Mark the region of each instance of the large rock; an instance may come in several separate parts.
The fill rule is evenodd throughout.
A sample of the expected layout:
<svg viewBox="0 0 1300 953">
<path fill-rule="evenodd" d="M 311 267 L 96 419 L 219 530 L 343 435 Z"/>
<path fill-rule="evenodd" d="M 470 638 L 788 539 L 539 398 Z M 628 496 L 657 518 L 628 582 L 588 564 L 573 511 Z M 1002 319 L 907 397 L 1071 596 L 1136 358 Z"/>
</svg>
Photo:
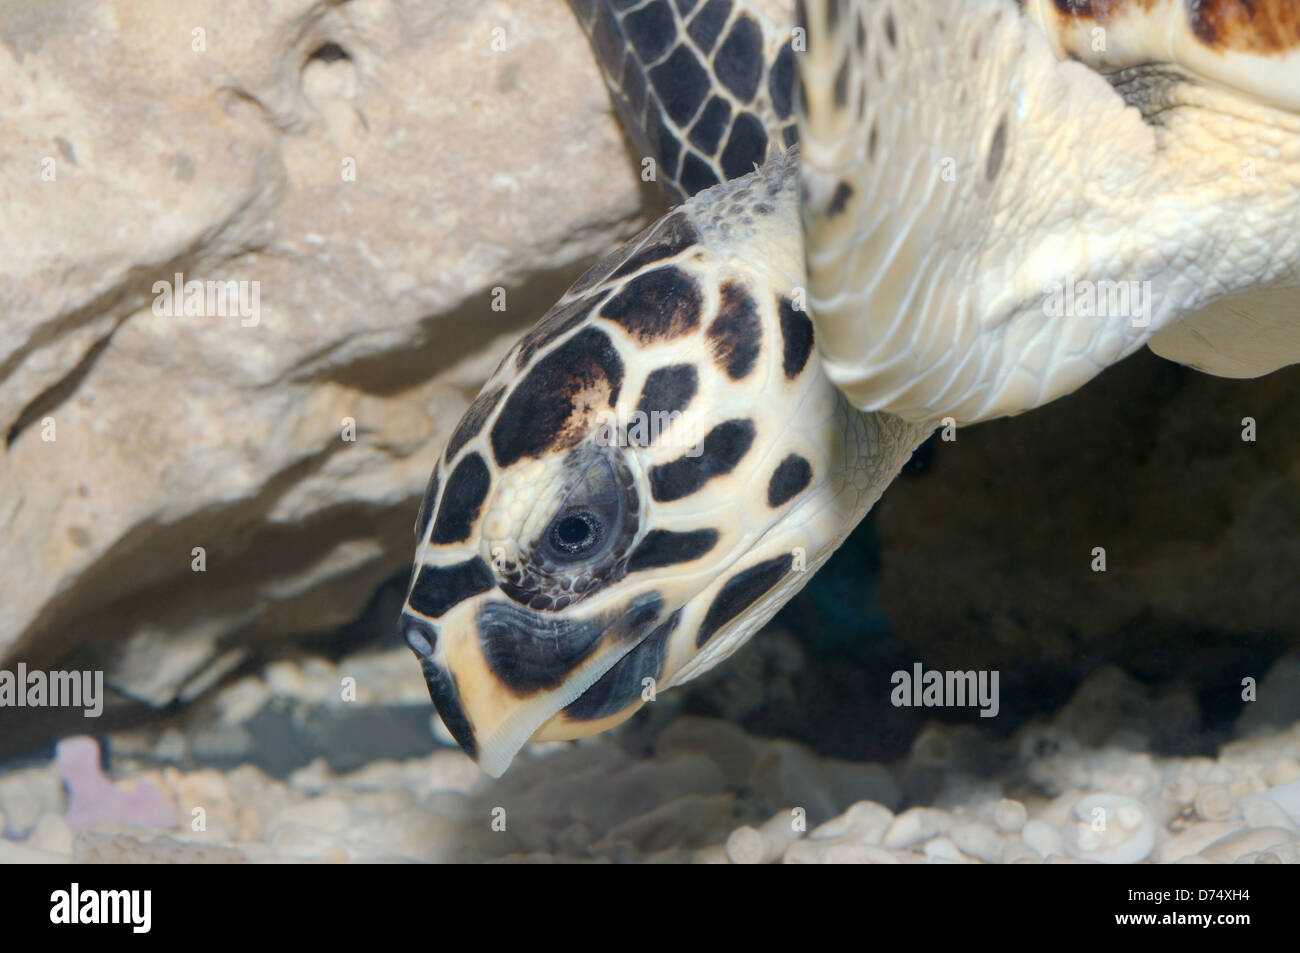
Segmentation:
<svg viewBox="0 0 1300 953">
<path fill-rule="evenodd" d="M 642 215 L 638 179 L 584 38 L 565 5 L 526 0 L 395 2 L 153 3 L 119 0 L 93 4 L 0 0 L 0 177 L 5 197 L 0 222 L 0 431 L 8 436 L 0 457 L 0 663 L 52 664 L 72 646 L 132 646 L 105 654 L 111 683 L 155 704 L 191 695 L 257 642 L 330 627 L 356 616 L 380 582 L 408 563 L 417 501 L 440 444 L 510 339 L 539 316 L 586 261 L 636 229 Z M 158 314 L 155 284 L 183 280 L 247 282 L 247 313 Z M 506 288 L 506 310 L 490 307 L 496 287 Z M 203 548 L 207 571 L 193 572 L 194 548 Z"/>
</svg>

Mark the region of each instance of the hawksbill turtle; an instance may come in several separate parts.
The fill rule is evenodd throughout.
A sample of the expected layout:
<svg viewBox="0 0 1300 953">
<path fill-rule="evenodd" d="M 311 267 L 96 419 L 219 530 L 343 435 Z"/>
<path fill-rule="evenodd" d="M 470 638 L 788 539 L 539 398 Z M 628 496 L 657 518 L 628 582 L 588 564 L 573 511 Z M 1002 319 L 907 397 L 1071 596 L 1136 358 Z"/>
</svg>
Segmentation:
<svg viewBox="0 0 1300 953">
<path fill-rule="evenodd" d="M 590 269 L 505 357 L 456 427 L 432 473 L 415 529 L 418 551 L 399 630 L 420 660 L 434 704 L 453 737 L 490 775 L 501 775 L 527 740 L 577 738 L 621 723 L 657 691 L 695 677 L 733 652 L 800 589 L 854 527 L 940 420 L 964 424 L 1028 410 L 1069 392 L 1145 343 L 1161 354 L 1216 374 L 1253 377 L 1300 358 L 1300 1 L 1283 0 L 800 0 L 792 13 L 784 0 L 572 0 L 635 148 L 652 161 L 676 208 Z"/>
</svg>

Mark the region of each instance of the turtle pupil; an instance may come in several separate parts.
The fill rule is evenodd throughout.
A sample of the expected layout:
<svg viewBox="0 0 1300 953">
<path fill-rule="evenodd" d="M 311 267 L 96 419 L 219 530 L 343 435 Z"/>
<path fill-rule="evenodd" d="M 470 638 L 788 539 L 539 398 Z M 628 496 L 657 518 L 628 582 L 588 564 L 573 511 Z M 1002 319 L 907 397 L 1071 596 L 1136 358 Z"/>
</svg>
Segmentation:
<svg viewBox="0 0 1300 953">
<path fill-rule="evenodd" d="M 553 543 L 565 553 L 576 554 L 588 548 L 599 539 L 594 517 L 590 514 L 584 512 L 567 516 L 558 522 L 553 531 Z"/>
</svg>

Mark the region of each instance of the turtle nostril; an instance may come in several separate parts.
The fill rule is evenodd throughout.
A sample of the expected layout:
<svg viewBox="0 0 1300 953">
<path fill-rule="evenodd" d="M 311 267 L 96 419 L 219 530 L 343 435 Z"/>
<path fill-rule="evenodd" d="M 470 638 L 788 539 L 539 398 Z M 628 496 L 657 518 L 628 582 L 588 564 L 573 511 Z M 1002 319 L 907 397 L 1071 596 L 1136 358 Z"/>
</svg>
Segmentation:
<svg viewBox="0 0 1300 953">
<path fill-rule="evenodd" d="M 417 656 L 423 659 L 429 658 L 433 655 L 437 642 L 437 632 L 435 627 L 427 623 L 403 617 L 403 636 L 407 644 Z"/>
</svg>

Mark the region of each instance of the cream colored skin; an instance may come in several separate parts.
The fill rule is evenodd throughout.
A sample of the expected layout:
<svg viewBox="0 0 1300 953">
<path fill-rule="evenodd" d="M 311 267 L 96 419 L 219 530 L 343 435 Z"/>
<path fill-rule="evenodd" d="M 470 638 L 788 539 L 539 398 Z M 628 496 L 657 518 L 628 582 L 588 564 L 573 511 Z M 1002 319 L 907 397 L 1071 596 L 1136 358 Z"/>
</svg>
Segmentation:
<svg viewBox="0 0 1300 953">
<path fill-rule="evenodd" d="M 1270 57 L 1209 51 L 1188 31 L 1181 3 L 1166 3 L 1107 24 L 1105 53 L 1094 53 L 1089 25 L 1059 17 L 1049 0 L 1028 0 L 1025 17 L 1010 0 L 888 2 L 853 0 L 832 31 L 821 3 L 808 4 L 810 56 L 796 57 L 809 107 L 800 128 L 810 295 L 828 375 L 857 407 L 892 411 L 909 419 L 972 422 L 1028 410 L 1069 392 L 1142 345 L 1212 373 L 1252 377 L 1300 359 L 1300 118 L 1300 64 L 1295 51 Z M 1147 313 L 1061 315 L 1053 288 L 1128 281 L 1151 296 Z M 838 216 L 827 209 L 841 182 L 853 189 Z M 836 106 L 833 89 L 842 66 L 847 72 L 847 103 Z M 856 50 L 855 23 L 860 16 L 868 39 L 864 56 Z"/>
<path fill-rule="evenodd" d="M 595 315 L 572 332 L 595 326 L 610 335 L 624 363 L 624 381 L 614 414 L 629 420 L 647 375 L 656 368 L 689 361 L 699 369 L 699 390 L 680 418 L 650 447 L 621 450 L 635 479 L 641 510 L 635 545 L 652 529 L 680 531 L 716 528 L 720 540 L 707 554 L 689 563 L 635 572 L 554 615 L 569 621 L 596 617 L 623 618 L 638 598 L 656 592 L 662 600 L 661 620 L 682 609 L 655 693 L 692 678 L 730 655 L 809 579 L 871 507 L 930 429 L 884 414 L 862 414 L 849 405 L 821 371 L 815 350 L 794 380 L 786 378 L 776 296 L 793 296 L 804 284 L 793 153 L 770 161 L 760 172 L 701 193 L 683 206 L 703 240 L 668 261 L 688 272 L 706 292 L 705 313 L 698 332 L 647 345 L 628 336 L 619 325 Z M 496 588 L 463 601 L 434 621 L 439 632 L 433 663 L 455 676 L 462 709 L 473 728 L 481 768 L 494 777 L 503 773 L 524 742 L 590 735 L 622 721 L 642 706 L 642 698 L 603 720 L 572 721 L 561 710 L 592 685 L 636 643 L 606 643 L 556 688 L 521 698 L 492 672 L 482 652 L 475 614 L 485 601 L 506 599 Z M 489 565 L 502 553 L 511 561 L 533 544 L 561 504 L 568 453 L 558 452 L 527 459 L 495 473 L 489 495 L 468 542 L 443 546 L 421 541 L 416 565 L 453 565 L 479 554 Z M 713 478 L 696 492 L 672 502 L 654 502 L 648 482 L 649 468 L 678 458 L 716 424 L 738 418 L 752 419 L 758 429 L 751 449 L 731 472 Z M 728 280 L 741 282 L 754 293 L 762 329 L 762 346 L 755 369 L 737 382 L 716 367 L 704 334 L 718 306 L 719 288 Z M 695 636 L 718 590 L 745 568 L 790 553 L 794 567 L 775 588 L 697 649 Z M 812 463 L 813 483 L 787 504 L 773 510 L 765 500 L 774 467 L 793 452 Z M 476 452 L 491 460 L 490 423 L 456 457 Z M 521 377 L 509 356 L 485 389 L 515 382 Z M 583 444 L 597 441 L 600 429 L 592 422 Z M 762 216 L 750 212 L 761 201 L 773 209 Z M 407 622 L 419 614 L 408 605 Z M 777 183 L 773 199 L 765 183 Z"/>
</svg>

